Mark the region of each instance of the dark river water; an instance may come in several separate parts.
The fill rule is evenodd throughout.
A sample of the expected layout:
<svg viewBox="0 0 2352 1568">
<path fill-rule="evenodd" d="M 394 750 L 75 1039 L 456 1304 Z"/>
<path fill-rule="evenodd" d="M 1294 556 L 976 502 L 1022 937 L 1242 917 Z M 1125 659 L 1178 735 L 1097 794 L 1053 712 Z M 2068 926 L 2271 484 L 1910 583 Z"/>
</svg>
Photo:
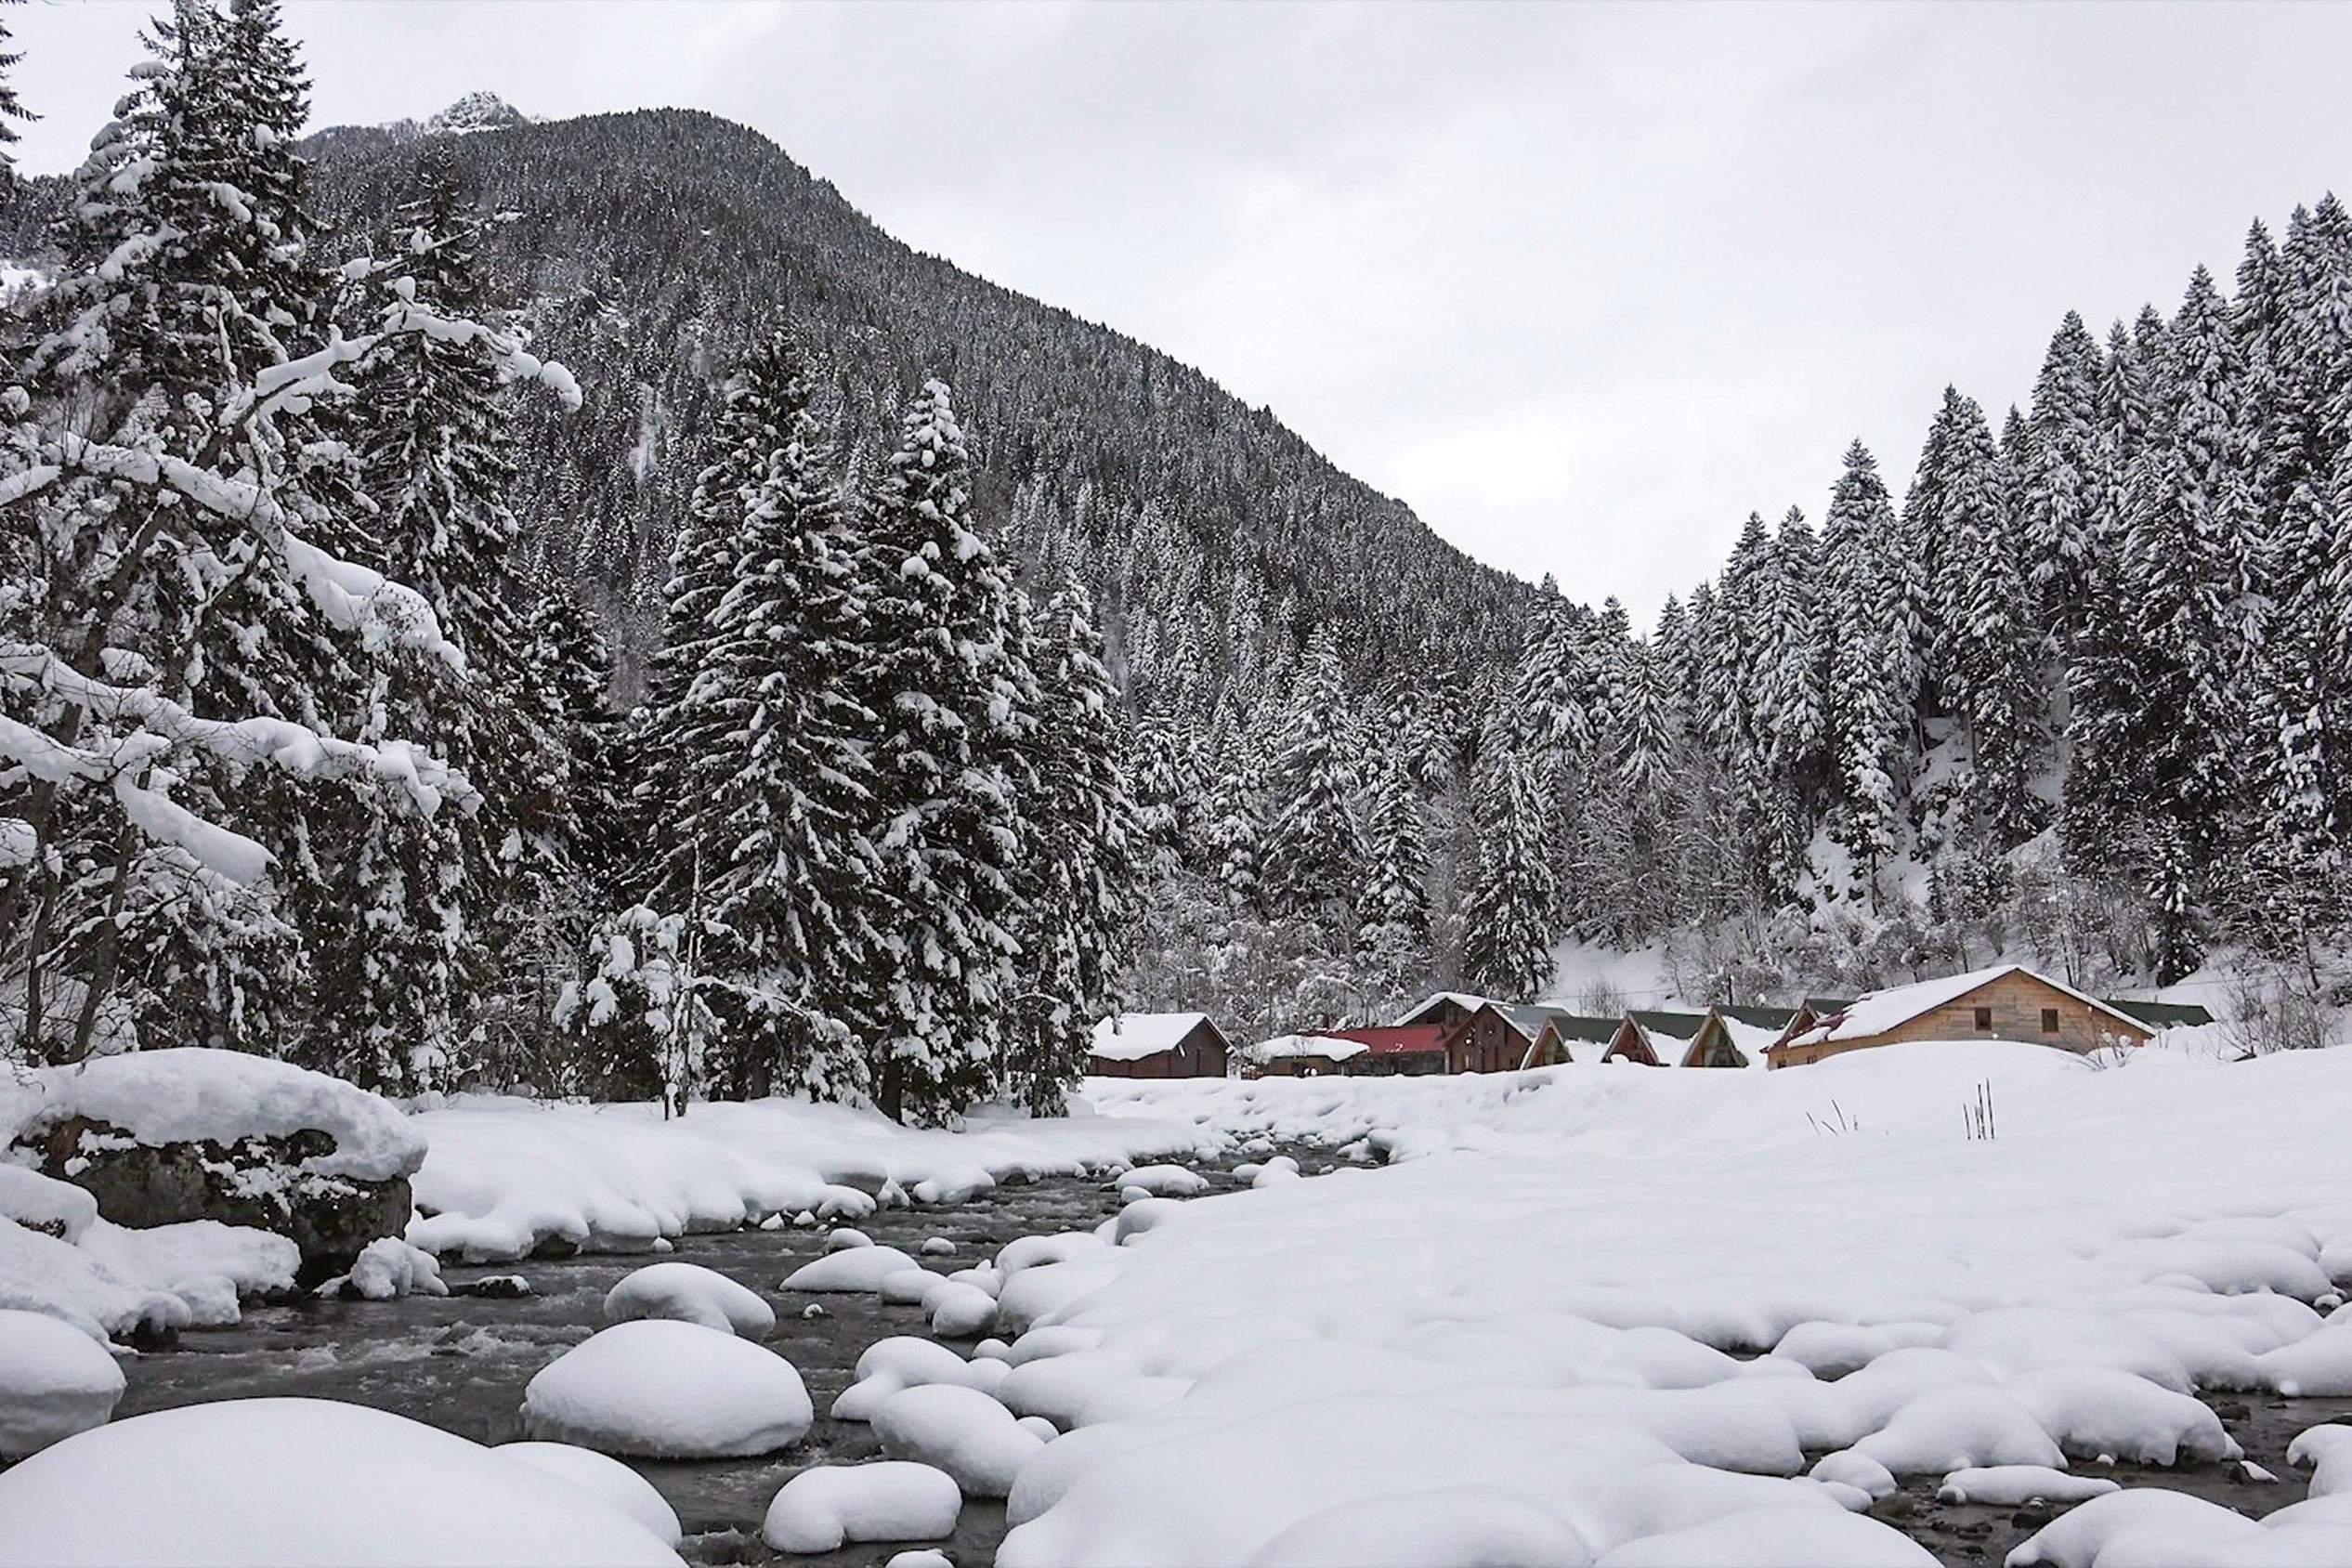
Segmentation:
<svg viewBox="0 0 2352 1568">
<path fill-rule="evenodd" d="M 617 1281 L 651 1260 L 645 1256 L 594 1255 L 488 1267 L 447 1266 L 443 1274 L 452 1285 L 511 1273 L 525 1276 L 535 1294 L 515 1300 L 414 1297 L 388 1302 L 319 1301 L 250 1307 L 238 1326 L 197 1332 L 132 1361 L 118 1418 L 209 1400 L 262 1395 L 333 1398 L 384 1408 L 490 1444 L 523 1438 L 519 1408 L 525 1383 L 560 1352 L 603 1326 L 602 1297 Z M 905 1546 L 855 1546 L 823 1556 L 777 1558 L 758 1538 L 767 1504 L 791 1475 L 813 1464 L 858 1462 L 880 1455 L 865 1424 L 832 1422 L 827 1413 L 866 1347 L 885 1337 L 927 1331 L 920 1308 L 882 1305 L 869 1295 L 825 1295 L 821 1318 L 799 1315 L 811 1298 L 779 1292 L 779 1279 L 824 1249 L 822 1231 L 784 1229 L 685 1237 L 670 1256 L 712 1268 L 760 1292 L 777 1310 L 778 1325 L 766 1342 L 799 1368 L 817 1414 L 809 1437 L 784 1454 L 763 1458 L 686 1462 L 629 1459 L 672 1503 L 686 1534 L 685 1555 L 702 1563 L 791 1561 L 847 1568 L 881 1564 Z M 981 1261 L 1018 1235 L 1091 1227 L 1119 1208 L 1117 1193 L 1091 1180 L 1057 1179 L 1002 1186 L 970 1205 L 883 1211 L 856 1224 L 877 1242 L 912 1252 L 937 1235 L 956 1243 L 955 1268 Z M 2125 1483 L 2189 1491 L 2257 1516 L 2301 1498 L 2306 1488 L 2283 1458 L 2285 1445 L 2307 1425 L 2352 1418 L 2352 1400 L 2285 1400 L 2255 1393 L 2207 1396 L 2250 1457 L 2280 1477 L 2277 1483 L 2251 1483 L 2232 1466 L 2076 1468 Z M 2028 1511 L 1935 1503 L 1938 1477 L 1920 1477 L 1873 1510 L 1951 1564 L 1997 1563 L 2042 1522 Z M 947 1552 L 963 1568 L 988 1563 L 1006 1528 L 1000 1503 L 967 1501 Z M 1328 1156 L 1293 1149 L 1308 1170 L 1329 1166 Z M 1217 1191 L 1235 1184 L 1224 1171 L 1203 1168 Z"/>
</svg>

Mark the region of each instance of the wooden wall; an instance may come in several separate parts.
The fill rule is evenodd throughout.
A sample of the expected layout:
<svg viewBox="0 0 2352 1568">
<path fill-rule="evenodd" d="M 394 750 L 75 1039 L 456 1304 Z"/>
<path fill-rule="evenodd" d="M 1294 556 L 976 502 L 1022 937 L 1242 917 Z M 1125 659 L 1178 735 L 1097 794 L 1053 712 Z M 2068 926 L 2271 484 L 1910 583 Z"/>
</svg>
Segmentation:
<svg viewBox="0 0 2352 1568">
<path fill-rule="evenodd" d="M 1774 1065 L 1799 1065 L 1854 1050 L 1907 1041 L 1993 1039 L 2047 1045 L 2084 1054 L 2110 1044 L 2143 1044 L 2153 1032 L 2089 1005 L 2023 973 L 2011 973 L 1881 1034 L 1787 1049 L 1776 1054 Z M 2044 1028 L 2045 1009 L 2056 1013 L 2056 1030 Z M 1979 1026 L 1978 1010 L 1986 1010 L 1988 1026 Z"/>
</svg>

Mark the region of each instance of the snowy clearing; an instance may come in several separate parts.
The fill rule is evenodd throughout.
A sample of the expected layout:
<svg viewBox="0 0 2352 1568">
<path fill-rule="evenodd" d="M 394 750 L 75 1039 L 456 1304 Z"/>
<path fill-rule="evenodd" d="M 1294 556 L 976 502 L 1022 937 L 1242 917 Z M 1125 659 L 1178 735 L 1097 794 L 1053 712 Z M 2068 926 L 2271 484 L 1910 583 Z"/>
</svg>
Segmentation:
<svg viewBox="0 0 2352 1568">
<path fill-rule="evenodd" d="M 1422 1556 L 1478 1555 L 1505 1522 L 1563 1560 L 1916 1561 L 1911 1542 L 1841 1508 L 1875 1474 L 2236 1455 L 2194 1387 L 2322 1391 L 2352 1374 L 2352 1319 L 2326 1320 L 2352 1262 L 2352 1156 L 2340 1108 L 2352 1101 L 2352 1052 L 2293 1053 L 2228 1066 L 2154 1048 L 2112 1069 L 2032 1046 L 1977 1043 L 1898 1046 L 1774 1074 L 1580 1067 L 1452 1079 L 1091 1082 L 1101 1110 L 1189 1121 L 1209 1132 L 1369 1146 L 1398 1162 L 1180 1205 L 1116 1248 L 1095 1243 L 1009 1274 L 999 1331 L 1030 1328 L 999 1396 L 1077 1428 L 1020 1473 L 1004 1564 L 1326 1560 L 1360 1547 L 1369 1514 L 1408 1516 Z M 1971 1141 L 1962 1111 L 1982 1087 L 2001 1107 L 1998 1140 Z M 1214 1511 L 1186 1506 L 1206 1486 L 1232 1502 Z M 2352 1554 L 2352 1522 L 2330 1548 Z"/>
</svg>

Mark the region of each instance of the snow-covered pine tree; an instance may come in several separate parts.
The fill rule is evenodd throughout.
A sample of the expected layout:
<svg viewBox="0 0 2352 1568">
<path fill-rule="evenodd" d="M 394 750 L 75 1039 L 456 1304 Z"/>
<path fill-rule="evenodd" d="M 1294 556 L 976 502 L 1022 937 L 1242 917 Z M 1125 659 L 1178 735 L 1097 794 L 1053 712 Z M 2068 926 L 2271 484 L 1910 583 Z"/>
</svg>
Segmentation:
<svg viewBox="0 0 2352 1568">
<path fill-rule="evenodd" d="M 1329 914 L 1350 908 L 1360 886 L 1365 864 L 1360 748 L 1335 636 L 1328 626 L 1316 628 L 1301 659 L 1286 724 L 1286 740 L 1273 761 L 1269 781 L 1273 805 L 1260 865 L 1264 895 L 1273 913 Z"/>
<path fill-rule="evenodd" d="M 1016 735 L 1018 691 L 1007 654 L 1013 595 L 1005 568 L 973 526 L 970 458 L 947 385 L 934 379 L 907 406 L 899 445 L 867 512 L 874 565 L 868 664 L 859 680 L 876 724 L 868 749 L 874 773 L 869 833 L 882 864 L 875 893 L 886 938 L 861 988 L 859 1028 L 870 1052 L 875 1099 L 900 1119 L 932 1120 L 954 1112 L 993 1088 L 1013 993 L 1014 871 L 1026 845 L 1002 757 Z"/>
<path fill-rule="evenodd" d="M 2034 390 L 2018 533 L 2028 585 L 2033 595 L 2038 623 L 2050 638 L 2054 651 L 2071 647 L 2082 626 L 2099 542 L 2097 520 L 2103 492 L 2110 483 L 2109 450 L 2099 432 L 2098 383 L 2102 367 L 2099 348 L 2078 314 L 2069 311 L 2050 342 Z"/>
<path fill-rule="evenodd" d="M 1483 994 L 1516 1000 L 1533 1000 L 1551 981 L 1557 885 L 1548 830 L 1551 815 L 1538 787 L 1535 767 L 1498 734 L 1491 734 L 1482 754 L 1476 799 L 1480 843 L 1475 874 L 1460 888 L 1464 931 L 1463 970 L 1466 983 Z"/>
<path fill-rule="evenodd" d="M 14 122 L 38 118 L 23 106 L 13 81 L 16 67 L 22 59 L 22 52 L 7 48 L 12 36 L 5 21 L 0 20 L 0 186 L 4 186 L 14 175 L 13 154 L 8 150 L 20 137 Z"/>
<path fill-rule="evenodd" d="M 780 333 L 752 354 L 727 385 L 719 447 L 692 500 L 664 621 L 699 652 L 689 673 L 665 649 L 659 698 L 642 712 L 634 751 L 641 799 L 660 799 L 647 903 L 688 917 L 700 934 L 696 969 L 719 1032 L 707 1061 L 720 1087 L 740 1094 L 784 1091 L 855 1098 L 870 1091 L 869 1064 L 853 1042 L 854 1008 L 882 945 L 869 898 L 881 869 L 872 840 L 872 773 L 865 739 L 876 722 L 856 694 L 868 651 L 864 544 L 839 501 L 837 464 L 817 412 L 814 368 L 798 340 Z"/>
<path fill-rule="evenodd" d="M 1025 747 L 1032 762 L 1023 811 L 1031 848 L 1021 869 L 1018 925 L 1024 991 L 1016 1004 L 1012 1043 L 1000 1071 L 1003 1091 L 1039 1114 L 1061 1114 L 1066 1091 L 1085 1072 L 1092 1026 L 1120 1008 L 1119 986 L 1133 949 L 1144 869 L 1137 812 L 1126 783 L 1126 728 L 1117 689 L 1104 665 L 1090 599 L 1075 579 L 1065 579 L 1036 629 L 1037 724 Z"/>
<path fill-rule="evenodd" d="M 1896 777 L 1909 732 L 1911 707 L 1903 580 L 1897 564 L 1899 523 L 1872 454 L 1857 440 L 1849 448 L 1825 518 L 1822 544 L 1822 624 L 1829 640 L 1825 727 L 1835 800 L 1828 829 L 1858 872 L 1858 890 L 1875 905 L 1878 896 L 1877 869 L 1896 853 L 1900 822 Z"/>
<path fill-rule="evenodd" d="M 1365 835 L 1367 849 L 1364 880 L 1357 900 L 1358 949 L 1388 962 L 1398 965 L 1424 947 L 1431 925 L 1428 898 L 1429 846 L 1422 804 L 1407 766 L 1392 747 L 1378 762 L 1372 777 Z"/>
</svg>

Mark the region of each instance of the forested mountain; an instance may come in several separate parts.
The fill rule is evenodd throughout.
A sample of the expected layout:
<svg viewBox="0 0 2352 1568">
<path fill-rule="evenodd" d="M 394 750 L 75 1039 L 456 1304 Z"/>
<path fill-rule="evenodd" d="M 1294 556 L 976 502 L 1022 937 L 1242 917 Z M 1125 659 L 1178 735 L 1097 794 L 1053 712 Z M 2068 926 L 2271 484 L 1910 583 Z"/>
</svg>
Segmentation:
<svg viewBox="0 0 2352 1568">
<path fill-rule="evenodd" d="M 5 207 L 7 246 L 55 278 L 18 306 L 0 595 L 0 1001 L 23 1055 L 193 1036 L 280 1052 L 406 1089 L 488 1075 L 617 1094 L 792 1087 L 934 1117 L 993 1093 L 1050 1104 L 1083 1061 L 1085 1026 L 1116 1002 L 1209 1007 L 1240 1037 L 1384 1012 L 1431 983 L 1526 997 L 1549 987 L 1560 937 L 1660 949 L 1684 995 L 1753 1001 L 2031 952 L 2085 985 L 2172 979 L 2217 946 L 2276 965 L 2306 1017 L 2341 1001 L 2347 779 L 2331 739 L 2352 722 L 2352 223 L 2332 198 L 2250 240 L 2233 294 L 2198 270 L 2179 306 L 2096 336 L 2069 315 L 2025 408 L 2000 422 L 1952 389 L 1902 494 L 1858 443 L 1825 480 L 1823 519 L 1752 517 L 1727 564 L 1646 629 L 1480 567 L 1196 370 L 898 244 L 756 133 L 695 111 L 650 111 L 542 124 L 480 96 L 429 122 L 294 137 L 304 86 L 271 0 L 178 0 L 120 121 L 75 178 L 19 184 Z M 252 788 L 254 734 L 284 779 Z"/>
</svg>

